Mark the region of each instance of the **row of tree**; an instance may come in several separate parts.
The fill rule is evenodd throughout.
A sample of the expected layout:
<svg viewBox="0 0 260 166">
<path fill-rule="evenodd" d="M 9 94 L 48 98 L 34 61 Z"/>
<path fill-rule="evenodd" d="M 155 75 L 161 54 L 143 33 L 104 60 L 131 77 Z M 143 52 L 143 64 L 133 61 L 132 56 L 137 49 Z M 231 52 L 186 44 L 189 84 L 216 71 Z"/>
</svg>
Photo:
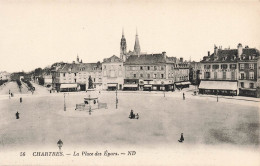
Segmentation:
<svg viewBox="0 0 260 166">
<path fill-rule="evenodd" d="M 34 91 L 35 89 L 35 88 L 31 83 L 30 81 L 25 79 L 20 79 L 25 83 L 26 83 L 28 88 L 30 91 Z"/>
<path fill-rule="evenodd" d="M 0 80 L 0 86 L 9 81 L 7 80 Z"/>
</svg>

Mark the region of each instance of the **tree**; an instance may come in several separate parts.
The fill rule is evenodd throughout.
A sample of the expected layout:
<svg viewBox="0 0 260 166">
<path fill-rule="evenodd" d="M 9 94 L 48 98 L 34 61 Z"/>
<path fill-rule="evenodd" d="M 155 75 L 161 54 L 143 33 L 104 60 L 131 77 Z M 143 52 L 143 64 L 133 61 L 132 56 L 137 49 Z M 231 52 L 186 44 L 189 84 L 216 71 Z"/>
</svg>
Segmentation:
<svg viewBox="0 0 260 166">
<path fill-rule="evenodd" d="M 93 89 L 93 82 L 91 76 L 89 76 L 88 83 L 88 89 Z"/>
</svg>

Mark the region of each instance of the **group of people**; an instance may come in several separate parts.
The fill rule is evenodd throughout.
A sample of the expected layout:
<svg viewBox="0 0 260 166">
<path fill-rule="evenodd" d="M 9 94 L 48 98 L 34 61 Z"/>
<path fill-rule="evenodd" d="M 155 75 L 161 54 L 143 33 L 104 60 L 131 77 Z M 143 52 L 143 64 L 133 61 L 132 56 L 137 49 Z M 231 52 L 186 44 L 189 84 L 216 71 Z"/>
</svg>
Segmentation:
<svg viewBox="0 0 260 166">
<path fill-rule="evenodd" d="M 133 110 L 131 110 L 129 117 L 131 119 L 139 119 L 139 117 L 138 113 L 136 114 L 133 113 Z"/>
</svg>

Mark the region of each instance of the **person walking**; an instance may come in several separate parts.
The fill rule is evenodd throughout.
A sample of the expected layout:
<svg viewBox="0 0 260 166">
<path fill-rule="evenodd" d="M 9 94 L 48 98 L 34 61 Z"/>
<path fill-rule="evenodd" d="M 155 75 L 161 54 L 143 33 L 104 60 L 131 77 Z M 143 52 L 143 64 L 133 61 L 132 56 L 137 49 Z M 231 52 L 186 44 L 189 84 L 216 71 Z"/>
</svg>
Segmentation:
<svg viewBox="0 0 260 166">
<path fill-rule="evenodd" d="M 185 100 L 185 93 L 183 93 L 183 100 Z"/>
<path fill-rule="evenodd" d="M 22 97 L 20 97 L 20 103 L 22 103 Z"/>
<path fill-rule="evenodd" d="M 181 143 L 184 142 L 184 137 L 182 132 L 181 135 L 181 136 L 179 140 L 177 140 Z"/>
<path fill-rule="evenodd" d="M 57 144 L 59 148 L 60 151 L 62 146 L 63 146 L 63 143 L 60 138 L 58 142 L 57 143 Z"/>
<path fill-rule="evenodd" d="M 17 111 L 18 112 L 14 115 L 16 115 L 16 119 L 19 119 L 19 112 Z"/>
</svg>

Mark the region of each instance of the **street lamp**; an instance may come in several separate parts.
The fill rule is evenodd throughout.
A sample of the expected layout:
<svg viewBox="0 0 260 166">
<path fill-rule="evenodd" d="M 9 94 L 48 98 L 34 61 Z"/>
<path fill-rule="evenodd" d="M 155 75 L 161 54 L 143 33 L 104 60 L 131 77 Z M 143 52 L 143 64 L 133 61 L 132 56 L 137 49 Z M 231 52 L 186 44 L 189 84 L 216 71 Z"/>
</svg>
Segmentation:
<svg viewBox="0 0 260 166">
<path fill-rule="evenodd" d="M 165 96 L 165 87 L 163 86 L 164 98 Z M 164 85 L 164 82 L 162 80 L 161 84 Z"/>
<path fill-rule="evenodd" d="M 90 94 L 89 96 L 89 114 L 90 116 L 92 111 L 91 110 L 91 103 Z"/>
<path fill-rule="evenodd" d="M 116 110 L 118 106 L 118 104 L 117 91 L 117 86 L 116 89 Z"/>
<path fill-rule="evenodd" d="M 66 107 L 65 98 L 65 92 L 64 94 L 64 111 L 66 111 Z"/>
</svg>

